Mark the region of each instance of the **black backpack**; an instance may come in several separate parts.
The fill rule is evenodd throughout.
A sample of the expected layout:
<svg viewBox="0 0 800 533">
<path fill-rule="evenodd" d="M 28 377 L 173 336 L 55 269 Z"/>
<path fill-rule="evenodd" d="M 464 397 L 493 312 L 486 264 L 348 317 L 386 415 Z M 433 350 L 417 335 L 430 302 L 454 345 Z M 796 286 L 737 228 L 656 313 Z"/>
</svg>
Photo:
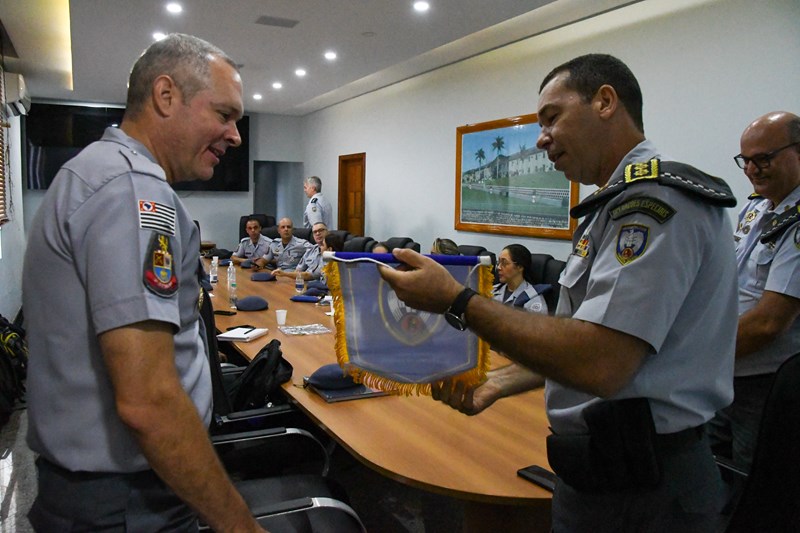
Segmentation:
<svg viewBox="0 0 800 533">
<path fill-rule="evenodd" d="M 7 422 L 16 402 L 24 400 L 25 394 L 25 381 L 27 373 L 28 352 L 24 329 L 20 326 L 10 322 L 0 314 L 0 427 Z"/>
<path fill-rule="evenodd" d="M 282 356 L 281 343 L 277 339 L 273 339 L 259 351 L 256 357 L 252 360 L 244 371 L 231 385 L 229 392 L 234 412 L 260 408 L 281 402 L 280 386 L 291 379 L 293 368 Z"/>
</svg>

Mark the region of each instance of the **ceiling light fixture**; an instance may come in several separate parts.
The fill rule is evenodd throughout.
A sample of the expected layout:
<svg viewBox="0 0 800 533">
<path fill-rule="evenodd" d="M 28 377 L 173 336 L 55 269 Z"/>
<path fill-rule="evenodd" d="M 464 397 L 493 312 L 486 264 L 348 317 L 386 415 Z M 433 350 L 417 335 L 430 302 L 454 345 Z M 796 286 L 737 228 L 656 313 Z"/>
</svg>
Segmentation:
<svg viewBox="0 0 800 533">
<path fill-rule="evenodd" d="M 416 1 L 413 5 L 414 10 L 418 12 L 425 12 L 429 10 L 430 6 L 430 4 L 426 1 Z"/>
<path fill-rule="evenodd" d="M 262 95 L 258 93 L 254 94 L 253 95 L 253 99 L 256 100 L 260 100 L 262 99 Z"/>
<path fill-rule="evenodd" d="M 167 4 L 166 5 L 166 10 L 170 13 L 174 14 L 178 14 L 182 12 L 182 5 L 176 2 L 171 2 Z"/>
<path fill-rule="evenodd" d="M 334 60 L 337 58 L 337 54 L 333 51 L 326 51 L 324 54 L 325 59 L 329 60 L 330 61 Z"/>
<path fill-rule="evenodd" d="M 283 86 L 281 82 L 274 82 L 272 85 L 273 88 L 276 89 L 281 89 Z"/>
<path fill-rule="evenodd" d="M 152 35 L 153 39 L 157 41 L 163 40 L 167 36 L 165 33 L 161 32 L 154 32 Z"/>
<path fill-rule="evenodd" d="M 307 76 L 306 75 L 307 73 L 305 69 L 299 68 L 295 70 L 295 72 L 296 76 L 301 77 Z"/>
</svg>

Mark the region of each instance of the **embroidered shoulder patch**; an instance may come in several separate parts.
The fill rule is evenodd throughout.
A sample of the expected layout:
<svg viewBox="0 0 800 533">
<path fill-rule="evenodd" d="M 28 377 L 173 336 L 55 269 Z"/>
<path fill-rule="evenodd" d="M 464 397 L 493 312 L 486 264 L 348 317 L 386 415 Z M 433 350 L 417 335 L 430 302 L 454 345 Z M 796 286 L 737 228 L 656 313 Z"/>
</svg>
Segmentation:
<svg viewBox="0 0 800 533">
<path fill-rule="evenodd" d="M 175 236 L 176 232 L 176 210 L 172 207 L 152 201 L 146 200 L 138 200 L 139 223 L 140 229 L 147 229 L 157 231 L 168 235 Z"/>
<path fill-rule="evenodd" d="M 616 256 L 619 262 L 623 265 L 627 265 L 642 256 L 646 250 L 648 242 L 649 230 L 647 226 L 636 224 L 630 224 L 621 226 L 618 235 L 616 249 Z"/>
<path fill-rule="evenodd" d="M 646 214 L 662 224 L 671 218 L 677 211 L 661 200 L 656 198 L 643 196 L 631 199 L 610 210 L 610 217 L 615 220 L 635 212 Z"/>
<path fill-rule="evenodd" d="M 143 283 L 148 290 L 161 297 L 170 297 L 177 292 L 179 286 L 177 274 L 174 269 L 173 260 L 172 241 L 169 236 L 154 233 L 148 246 L 143 267 Z"/>
</svg>

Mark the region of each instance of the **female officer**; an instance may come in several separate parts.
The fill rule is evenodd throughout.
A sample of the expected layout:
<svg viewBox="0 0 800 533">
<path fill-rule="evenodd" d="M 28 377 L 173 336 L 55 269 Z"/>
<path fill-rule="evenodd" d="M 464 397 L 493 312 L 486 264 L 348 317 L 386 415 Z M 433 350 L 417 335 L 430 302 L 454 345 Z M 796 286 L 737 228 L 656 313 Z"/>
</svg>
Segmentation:
<svg viewBox="0 0 800 533">
<path fill-rule="evenodd" d="M 548 308 L 544 297 L 538 293 L 531 283 L 531 254 L 525 246 L 518 244 L 513 244 L 504 248 L 500 254 L 497 264 L 497 270 L 500 284 L 494 286 L 493 293 L 494 299 L 508 305 L 521 308 L 527 311 L 544 314 L 548 314 Z"/>
</svg>

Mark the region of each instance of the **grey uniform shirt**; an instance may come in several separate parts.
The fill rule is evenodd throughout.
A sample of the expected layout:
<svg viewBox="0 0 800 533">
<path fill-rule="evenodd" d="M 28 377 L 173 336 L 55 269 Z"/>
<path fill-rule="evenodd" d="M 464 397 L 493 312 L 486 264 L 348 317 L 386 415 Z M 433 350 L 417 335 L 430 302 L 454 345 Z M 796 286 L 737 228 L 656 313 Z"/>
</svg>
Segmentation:
<svg viewBox="0 0 800 533">
<path fill-rule="evenodd" d="M 529 282 L 523 280 L 517 288 L 510 294 L 506 297 L 507 284 L 498 284 L 493 289 L 493 299 L 507 305 L 519 307 L 527 311 L 543 314 L 548 314 L 548 306 L 543 296 L 539 294 Z"/>
<path fill-rule="evenodd" d="M 292 236 L 291 240 L 285 245 L 283 243 L 281 239 L 275 239 L 270 243 L 267 252 L 261 257 L 269 262 L 274 258 L 277 262 L 276 268 L 286 271 L 294 271 L 305 253 L 312 245 L 307 240 Z"/>
<path fill-rule="evenodd" d="M 237 257 L 249 259 L 254 258 L 256 259 L 262 256 L 266 253 L 270 243 L 272 240 L 263 235 L 259 235 L 258 243 L 254 244 L 253 243 L 249 236 L 242 239 L 234 255 Z"/>
<path fill-rule="evenodd" d="M 701 201 L 683 190 L 649 181 L 631 185 L 582 221 L 573 238 L 574 249 L 559 280 L 562 287 L 556 314 L 598 324 L 643 339 L 650 347 L 633 379 L 611 399 L 642 397 L 649 398 L 657 433 L 669 433 L 706 423 L 717 410 L 730 404 L 733 395 L 732 380 L 737 319 L 735 257 L 730 233 L 732 226 L 725 210 Z M 546 387 L 546 400 L 549 419 L 554 432 L 564 434 L 582 434 L 587 432 L 582 412 L 584 407 L 601 399 L 548 379 Z M 675 210 L 674 216 L 661 223 L 647 214 L 632 211 L 614 220 L 609 212 L 636 197 L 650 197 L 667 204 Z M 658 155 L 656 147 L 645 140 L 628 153 L 609 181 L 609 185 L 623 179 L 624 167 L 629 163 L 646 161 Z"/>
<path fill-rule="evenodd" d="M 309 272 L 316 279 L 320 279 L 322 276 L 322 269 L 324 265 L 322 259 L 322 254 L 319 245 L 313 244 L 311 248 L 307 249 L 296 268 L 296 271 L 303 272 Z"/>
<path fill-rule="evenodd" d="M 743 314 L 757 305 L 765 290 L 800 299 L 800 223 L 796 223 L 790 227 L 774 242 L 763 244 L 759 242 L 763 230 L 769 227 L 774 218 L 784 212 L 793 208 L 800 199 L 800 187 L 797 187 L 773 210 L 771 201 L 761 197 L 752 199 L 740 212 L 735 236 L 739 286 L 739 315 Z M 783 361 L 793 354 L 800 352 L 800 319 L 796 319 L 787 331 L 756 352 L 736 360 L 735 376 L 744 376 L 774 373 Z"/>
<path fill-rule="evenodd" d="M 321 222 L 325 224 L 329 229 L 333 229 L 332 220 L 332 209 L 330 204 L 321 193 L 315 193 L 310 199 L 305 209 L 303 219 L 304 227 L 310 228 L 315 224 Z"/>
<path fill-rule="evenodd" d="M 29 336 L 30 363 L 28 377 L 28 443 L 32 450 L 71 471 L 132 472 L 150 468 L 133 435 L 116 414 L 113 392 L 98 342 L 98 334 L 146 320 L 164 321 L 174 326 L 174 358 L 180 381 L 206 424 L 210 421 L 212 396 L 205 342 L 198 307 L 199 230 L 176 194 L 166 181 L 165 175 L 145 147 L 116 128 L 108 128 L 101 140 L 90 145 L 60 169 L 31 224 L 23 276 L 23 299 Z"/>
</svg>

